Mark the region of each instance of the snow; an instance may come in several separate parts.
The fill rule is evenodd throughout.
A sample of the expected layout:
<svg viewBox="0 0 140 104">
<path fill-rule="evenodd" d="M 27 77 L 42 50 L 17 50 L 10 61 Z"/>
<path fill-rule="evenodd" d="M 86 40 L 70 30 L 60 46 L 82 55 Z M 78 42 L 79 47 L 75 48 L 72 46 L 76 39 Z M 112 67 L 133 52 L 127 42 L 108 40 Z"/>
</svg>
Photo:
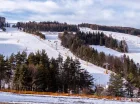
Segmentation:
<svg viewBox="0 0 140 104">
<path fill-rule="evenodd" d="M 41 32 L 46 36 L 46 40 L 43 40 L 38 37 L 34 35 L 30 34 L 20 31 L 15 28 L 6 28 L 7 32 L 0 32 L 0 54 L 2 54 L 6 56 L 10 56 L 12 53 L 16 53 L 20 51 L 26 51 L 28 55 L 31 52 L 36 52 L 38 50 L 42 50 L 42 49 L 46 50 L 46 54 L 47 53 L 49 58 L 53 58 L 51 57 L 57 58 L 59 54 L 60 53 L 63 57 L 65 60 L 67 56 L 72 57 L 74 59 L 76 58 L 69 50 L 61 46 L 61 42 L 58 38 L 58 36 L 59 32 Z M 104 86 L 108 83 L 110 74 L 105 74 L 105 69 L 97 66 L 93 64 L 89 63 L 86 62 L 80 59 L 79 59 L 82 68 L 86 69 L 89 73 L 93 75 L 93 78 L 95 78 L 95 84 L 100 84 Z M 57 51 L 56 48 L 56 41 L 57 43 Z M 105 79 L 107 80 L 104 80 Z"/>
<path fill-rule="evenodd" d="M 1 32 L 4 30 L 0 29 L 0 33 Z"/>
<path fill-rule="evenodd" d="M 113 32 L 105 31 L 98 30 L 98 32 L 102 32 L 105 33 L 106 36 L 110 36 L 110 34 L 113 38 L 119 40 L 117 41 L 125 40 L 128 46 L 128 53 L 124 53 L 118 52 L 114 50 L 107 48 L 103 46 L 97 46 L 93 45 L 89 46 L 92 47 L 96 49 L 97 49 L 97 51 L 101 52 L 105 52 L 103 53 L 108 54 L 116 56 L 121 56 L 125 54 L 125 55 L 129 56 L 129 58 L 134 60 L 135 63 L 140 63 L 140 59 L 139 61 L 140 57 L 140 37 L 128 34 L 122 33 Z M 89 28 L 81 27 L 80 30 L 84 32 L 97 32 L 97 30 L 93 30 Z"/>
<path fill-rule="evenodd" d="M 95 49 L 99 52 L 103 52 L 108 55 L 110 55 L 108 54 L 115 56 L 119 56 L 123 54 L 119 52 L 112 49 L 108 48 L 104 46 L 94 45 L 90 45 L 90 47 Z"/>
<path fill-rule="evenodd" d="M 18 103 L 31 104 L 139 104 L 135 102 L 129 102 L 113 101 L 114 100 L 111 101 L 103 99 L 87 98 L 76 97 L 60 96 L 56 96 L 42 95 L 22 94 L 17 94 L 2 92 L 0 92 L 0 102 L 3 103 L 15 103 L 13 104 L 17 103 L 20 104 Z"/>
<path fill-rule="evenodd" d="M 110 76 L 108 74 L 98 73 L 93 73 L 92 76 L 93 74 L 93 78 L 95 78 L 94 83 L 97 85 L 103 85 L 103 86 L 105 89 L 108 84 Z"/>
</svg>

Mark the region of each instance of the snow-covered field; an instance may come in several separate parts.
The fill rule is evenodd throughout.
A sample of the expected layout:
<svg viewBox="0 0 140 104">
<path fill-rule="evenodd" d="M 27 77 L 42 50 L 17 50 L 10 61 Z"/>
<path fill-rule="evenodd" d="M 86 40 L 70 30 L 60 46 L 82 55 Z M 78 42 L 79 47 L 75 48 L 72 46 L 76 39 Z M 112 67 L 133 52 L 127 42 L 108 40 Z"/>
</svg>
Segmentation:
<svg viewBox="0 0 140 104">
<path fill-rule="evenodd" d="M 23 94 L 14 94 L 10 93 L 0 92 L 0 102 L 3 103 L 11 103 L 15 104 L 16 103 L 21 104 L 25 103 L 23 104 L 139 104 L 134 102 L 129 102 L 113 101 L 113 100 L 111 101 L 103 99 L 85 98 L 77 97 L 74 97 L 70 96 L 72 97 L 61 96 L 57 96 L 41 95 L 33 95 L 25 94 L 27 95 Z"/>
<path fill-rule="evenodd" d="M 58 32 L 41 32 L 46 35 L 46 40 L 43 40 L 36 36 L 20 31 L 15 28 L 7 28 L 7 32 L 0 32 L 0 54 L 2 54 L 6 56 L 10 56 L 13 53 L 17 53 L 19 51 L 26 51 L 28 53 L 33 52 L 37 52 L 35 51 L 45 49 L 49 57 L 50 58 L 55 57 L 53 58 L 57 58 L 59 54 L 59 53 L 63 56 L 64 60 L 67 56 L 74 58 L 76 58 L 69 50 L 61 46 L 61 42 L 58 38 Z M 92 64 L 79 59 L 80 63 L 81 63 L 81 67 L 85 69 L 92 74 L 95 79 L 95 83 L 98 84 L 104 85 L 105 86 L 109 80 L 109 74 L 104 74 L 105 70 L 105 69 L 102 68 Z M 56 45 L 57 46 L 57 50 L 56 47 Z M 56 44 L 57 41 L 57 45 Z"/>
<path fill-rule="evenodd" d="M 98 30 L 100 32 L 104 32 L 106 36 L 110 36 L 110 34 L 113 38 L 119 40 L 117 41 L 124 40 L 125 40 L 128 46 L 128 51 L 130 52 L 126 53 L 125 53 L 127 55 L 137 63 L 140 63 L 140 37 L 132 35 L 122 33 L 112 32 L 106 31 L 102 31 Z M 103 46 L 98 46 L 92 45 L 90 46 L 96 49 L 96 50 L 100 52 L 105 52 L 103 53 L 108 54 L 116 56 L 120 56 L 124 55 L 124 53 L 117 52 L 117 51 L 107 48 Z M 97 30 L 91 30 L 93 29 L 87 28 L 80 28 L 81 31 L 86 32 L 97 32 Z"/>
</svg>

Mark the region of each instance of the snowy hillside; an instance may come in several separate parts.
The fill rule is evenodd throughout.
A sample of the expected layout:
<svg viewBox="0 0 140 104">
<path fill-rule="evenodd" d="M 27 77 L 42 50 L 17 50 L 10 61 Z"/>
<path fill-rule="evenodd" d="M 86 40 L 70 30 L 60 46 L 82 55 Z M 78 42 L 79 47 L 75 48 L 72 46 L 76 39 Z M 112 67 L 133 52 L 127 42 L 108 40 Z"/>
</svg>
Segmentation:
<svg viewBox="0 0 140 104">
<path fill-rule="evenodd" d="M 19 51 L 26 51 L 28 53 L 33 52 L 37 52 L 35 51 L 45 49 L 49 57 L 50 58 L 55 57 L 53 58 L 57 58 L 59 54 L 59 53 L 63 56 L 64 60 L 67 56 L 71 57 L 76 58 L 69 50 L 61 46 L 61 42 L 58 38 L 58 32 L 41 32 L 46 35 L 46 40 L 43 40 L 38 37 L 31 34 L 26 33 L 18 30 L 15 28 L 7 28 L 7 32 L 0 32 L 0 54 L 2 54 L 6 56 L 10 56 L 13 53 L 17 53 Z M 81 64 L 81 67 L 85 69 L 92 74 L 95 79 L 95 83 L 98 84 L 104 85 L 105 86 L 109 80 L 109 74 L 104 74 L 105 70 L 105 69 L 102 68 L 94 65 L 90 63 L 88 63 L 82 60 L 79 60 Z M 57 50 L 56 48 L 57 45 Z"/>
<path fill-rule="evenodd" d="M 98 50 L 98 52 L 103 52 L 108 55 L 111 54 L 109 55 L 119 56 L 123 54 L 119 52 L 112 49 L 108 48 L 104 46 L 94 45 L 90 45 L 90 47 L 96 49 L 94 50 Z"/>
<path fill-rule="evenodd" d="M 0 32 L 0 54 L 2 54 L 6 56 L 10 56 L 12 53 L 16 53 L 19 51 L 25 51 L 29 54 L 31 52 L 35 52 L 38 50 L 40 50 L 45 49 L 50 59 L 52 57 L 57 58 L 60 53 L 62 55 L 65 60 L 67 56 L 74 58 L 76 58 L 69 50 L 61 46 L 61 42 L 58 38 L 58 32 L 41 32 L 46 35 L 46 40 L 43 40 L 36 36 L 20 31 L 15 28 L 6 28 L 7 30 L 7 32 Z M 102 100 L 89 98 L 69 97 L 62 97 L 64 96 L 59 97 L 38 95 L 19 95 L 10 93 L 6 93 L 0 92 L 0 102 L 8 102 L 13 103 L 17 102 L 26 103 L 30 102 L 31 103 L 37 103 L 35 104 L 42 103 L 49 103 L 47 104 L 57 103 L 66 104 L 64 103 L 70 104 L 74 103 L 81 104 L 81 103 L 86 104 L 125 104 L 123 103 L 125 102 L 114 101 Z M 94 81 L 96 84 L 100 84 L 106 86 L 109 80 L 109 74 L 105 74 L 105 69 L 79 59 L 80 63 L 81 63 L 81 67 L 85 69 L 92 74 L 95 79 Z M 126 54 L 128 55 L 134 59 L 134 60 L 139 62 L 140 53 L 139 52 L 140 47 L 136 45 L 136 44 L 131 41 L 136 38 L 131 37 L 131 35 L 128 35 L 126 40 L 128 40 L 127 43 L 131 42 L 131 46 L 129 43 L 129 52 L 132 52 Z M 104 52 L 107 54 L 111 54 L 116 56 L 120 56 L 124 54 L 108 48 L 99 46 L 92 45 L 90 46 L 96 49 L 100 52 Z M 118 33 L 113 33 L 117 35 L 115 36 L 114 34 L 114 38 L 120 39 Z M 84 29 L 80 31 L 91 31 L 93 30 L 82 28 Z M 127 102 L 124 103 L 126 104 L 136 104 L 138 103 Z M 133 46 L 134 44 L 136 48 L 134 50 Z M 107 35 L 109 34 L 111 33 L 107 33 Z"/>
<path fill-rule="evenodd" d="M 104 32 L 106 36 L 110 36 L 110 34 L 113 38 L 119 40 L 117 41 L 124 40 L 125 40 L 128 46 L 128 53 L 124 53 L 127 55 L 137 63 L 140 63 L 140 59 L 139 61 L 140 55 L 140 37 L 127 34 L 114 32 L 104 31 L 100 31 L 99 29 L 99 32 Z M 95 48 L 96 49 L 98 50 L 96 51 L 103 52 L 106 54 L 108 54 L 116 56 L 121 56 L 125 54 L 123 53 L 121 53 L 116 51 L 102 46 L 98 46 L 92 45 L 91 47 Z M 93 30 L 89 28 L 80 28 L 81 31 L 86 32 L 97 32 L 97 30 Z"/>
<path fill-rule="evenodd" d="M 60 104 L 139 104 L 134 102 L 129 102 L 113 101 L 112 99 L 112 101 L 100 99 L 88 98 L 72 97 L 57 96 L 41 95 L 34 95 L 16 94 L 8 93 L 0 92 L 0 101 L 3 103 L 14 103 L 12 104 L 19 103 L 17 104 L 21 103 L 22 104 L 22 103 L 26 104 L 24 103 L 29 104 L 57 104 L 55 103 Z"/>
</svg>

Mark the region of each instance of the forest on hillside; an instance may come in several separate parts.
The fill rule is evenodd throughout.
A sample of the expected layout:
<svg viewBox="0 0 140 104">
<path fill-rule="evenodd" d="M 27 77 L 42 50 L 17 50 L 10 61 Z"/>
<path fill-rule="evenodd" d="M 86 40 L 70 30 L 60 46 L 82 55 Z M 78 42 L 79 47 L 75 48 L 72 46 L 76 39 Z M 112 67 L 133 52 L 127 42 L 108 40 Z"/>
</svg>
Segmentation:
<svg viewBox="0 0 140 104">
<path fill-rule="evenodd" d="M 92 63 L 98 66 L 105 67 L 105 69 L 107 65 L 108 69 L 116 73 L 121 75 L 121 77 L 123 77 L 128 81 L 130 86 L 136 87 L 140 88 L 140 72 L 139 67 L 136 67 L 140 64 L 135 64 L 135 62 L 127 56 L 124 55 L 123 57 L 117 57 L 109 55 L 105 55 L 105 53 L 101 52 L 100 53 L 92 48 L 91 49 L 87 43 L 86 45 L 85 39 L 79 38 L 79 37 L 81 33 L 71 34 L 73 33 L 63 32 L 65 33 L 58 38 L 60 38 L 62 42 L 61 43 L 64 47 L 69 48 L 73 54 L 80 58 L 84 60 Z"/>
<path fill-rule="evenodd" d="M 77 25 L 72 25 L 65 23 L 60 23 L 55 21 L 53 22 L 47 21 L 49 22 L 28 22 L 24 23 L 22 22 L 18 22 L 16 25 L 16 27 L 26 29 L 24 30 L 37 31 L 45 31 L 56 32 L 71 31 L 76 32 L 78 29 Z"/>
<path fill-rule="evenodd" d="M 109 48 L 113 49 L 120 52 L 124 52 L 127 53 L 128 51 L 128 46 L 126 42 L 124 41 L 126 40 L 118 41 L 115 39 L 113 39 L 111 35 L 109 37 L 104 34 L 103 32 L 97 32 L 99 33 L 94 32 L 92 33 L 88 32 L 90 33 L 86 33 L 79 31 L 76 33 L 76 35 L 79 39 L 83 40 L 84 43 L 88 45 L 96 45 L 105 46 Z"/>
<path fill-rule="evenodd" d="M 135 35 L 139 36 L 140 34 L 140 29 L 137 29 L 129 27 L 113 26 L 109 26 L 101 25 L 93 24 L 84 23 L 77 25 L 80 27 L 87 27 L 92 29 L 95 30 L 109 31 L 123 33 L 134 35 Z"/>
<path fill-rule="evenodd" d="M 30 22 L 22 23 L 24 22 L 19 22 L 15 25 L 12 27 L 17 27 L 18 29 L 23 30 L 23 31 L 28 33 L 33 34 L 40 37 L 41 39 L 45 39 L 46 38 L 44 34 L 41 33 L 41 31 L 45 31 L 56 32 L 71 31 L 74 32 L 78 31 L 78 27 L 75 25 L 70 25 L 66 23 L 61 23 L 54 21 L 56 22 L 38 22 L 40 23 L 36 22 Z"/>
</svg>

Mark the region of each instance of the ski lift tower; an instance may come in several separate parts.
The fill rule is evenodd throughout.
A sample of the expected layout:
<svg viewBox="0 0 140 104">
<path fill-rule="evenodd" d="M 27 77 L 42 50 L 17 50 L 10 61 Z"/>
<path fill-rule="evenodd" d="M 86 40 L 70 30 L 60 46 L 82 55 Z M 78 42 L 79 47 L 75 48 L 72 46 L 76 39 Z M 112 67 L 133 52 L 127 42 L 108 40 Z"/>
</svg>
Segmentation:
<svg viewBox="0 0 140 104">
<path fill-rule="evenodd" d="M 59 41 L 54 41 L 55 44 L 56 42 L 56 51 L 57 49 L 57 42 Z"/>
<path fill-rule="evenodd" d="M 105 73 L 108 74 L 109 65 L 111 64 L 105 63 L 102 65 L 105 66 L 106 69 Z"/>
</svg>

